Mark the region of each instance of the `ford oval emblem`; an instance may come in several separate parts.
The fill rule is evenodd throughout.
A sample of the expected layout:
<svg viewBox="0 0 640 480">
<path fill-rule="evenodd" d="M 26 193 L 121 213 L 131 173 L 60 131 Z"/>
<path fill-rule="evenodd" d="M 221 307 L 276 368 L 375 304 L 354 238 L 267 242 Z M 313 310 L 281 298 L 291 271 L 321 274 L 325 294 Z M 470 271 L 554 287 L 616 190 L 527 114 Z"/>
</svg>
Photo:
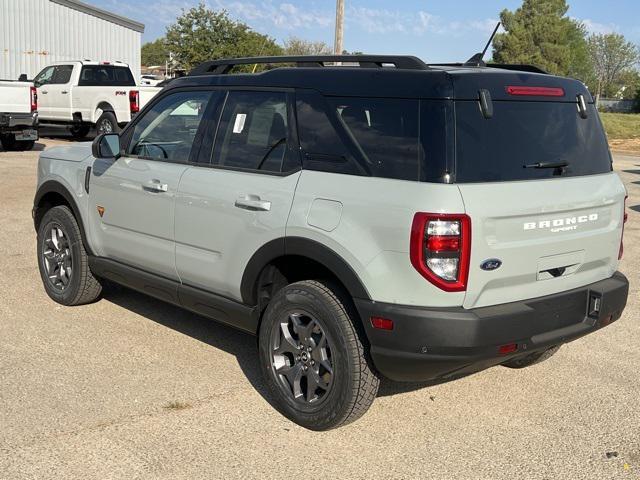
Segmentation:
<svg viewBox="0 0 640 480">
<path fill-rule="evenodd" d="M 494 258 L 490 259 L 488 259 L 481 263 L 480 268 L 486 271 L 490 271 L 498 269 L 502 264 L 502 261 L 498 259 Z"/>
</svg>

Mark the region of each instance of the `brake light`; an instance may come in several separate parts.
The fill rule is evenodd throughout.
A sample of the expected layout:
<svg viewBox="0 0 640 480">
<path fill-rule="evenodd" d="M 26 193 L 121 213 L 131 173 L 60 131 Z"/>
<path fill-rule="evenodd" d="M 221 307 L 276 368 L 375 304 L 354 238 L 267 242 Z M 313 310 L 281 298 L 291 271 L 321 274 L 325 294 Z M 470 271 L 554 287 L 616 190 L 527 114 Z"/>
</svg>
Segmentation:
<svg viewBox="0 0 640 480">
<path fill-rule="evenodd" d="M 424 278 L 442 290 L 452 292 L 466 290 L 468 277 L 471 246 L 471 221 L 469 216 L 462 214 L 436 214 L 419 212 L 414 215 L 411 233 L 410 246 L 410 259 L 413 266 Z"/>
<path fill-rule="evenodd" d="M 129 93 L 130 113 L 133 114 L 138 113 L 140 109 L 139 102 L 139 91 L 135 90 L 130 90 Z"/>
<path fill-rule="evenodd" d="M 37 111 L 38 106 L 37 101 L 37 91 L 36 87 L 32 86 L 30 88 L 30 105 L 31 111 L 32 113 L 36 111 Z"/>
<path fill-rule="evenodd" d="M 624 227 L 628 219 L 628 214 L 626 211 L 626 203 L 628 196 L 629 195 L 625 195 L 623 206 L 623 218 L 622 231 L 619 250 L 618 260 L 621 260 L 623 256 L 624 250 L 623 243 L 624 231 Z"/>
<path fill-rule="evenodd" d="M 564 89 L 559 87 L 539 87 L 517 86 L 507 86 L 506 89 L 507 93 L 511 95 L 524 96 L 538 96 L 561 97 L 565 95 Z"/>
</svg>

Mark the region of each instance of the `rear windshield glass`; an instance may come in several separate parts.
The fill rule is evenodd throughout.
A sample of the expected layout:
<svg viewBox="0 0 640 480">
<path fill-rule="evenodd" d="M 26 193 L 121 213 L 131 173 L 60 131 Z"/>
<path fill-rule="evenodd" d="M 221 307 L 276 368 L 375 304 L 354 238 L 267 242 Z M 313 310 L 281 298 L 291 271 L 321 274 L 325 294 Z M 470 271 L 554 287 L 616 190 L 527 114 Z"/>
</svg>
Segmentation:
<svg viewBox="0 0 640 480">
<path fill-rule="evenodd" d="M 136 86 L 135 81 L 129 68 L 107 65 L 87 65 L 82 68 L 79 82 L 79 86 Z"/>
<path fill-rule="evenodd" d="M 611 170 L 611 162 L 605 136 L 593 105 L 589 103 L 587 119 L 580 116 L 575 103 L 493 101 L 493 117 L 489 119 L 484 118 L 476 101 L 456 101 L 455 105 L 456 127 L 456 159 L 455 182 L 485 182 L 522 180 L 577 176 L 604 173 Z M 565 162 L 569 165 L 563 168 L 533 168 L 537 164 Z"/>
</svg>

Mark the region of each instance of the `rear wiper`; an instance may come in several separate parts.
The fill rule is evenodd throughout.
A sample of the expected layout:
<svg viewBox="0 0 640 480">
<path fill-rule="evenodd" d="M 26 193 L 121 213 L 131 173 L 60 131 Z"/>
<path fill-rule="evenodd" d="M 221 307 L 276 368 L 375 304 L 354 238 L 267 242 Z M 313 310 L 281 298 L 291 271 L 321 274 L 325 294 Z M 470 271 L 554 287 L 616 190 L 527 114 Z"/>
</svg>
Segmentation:
<svg viewBox="0 0 640 480">
<path fill-rule="evenodd" d="M 569 166 L 569 163 L 565 161 L 560 161 L 558 162 L 539 162 L 531 164 L 527 164 L 523 165 L 523 168 L 534 168 L 538 169 L 557 168 L 563 168 Z"/>
</svg>

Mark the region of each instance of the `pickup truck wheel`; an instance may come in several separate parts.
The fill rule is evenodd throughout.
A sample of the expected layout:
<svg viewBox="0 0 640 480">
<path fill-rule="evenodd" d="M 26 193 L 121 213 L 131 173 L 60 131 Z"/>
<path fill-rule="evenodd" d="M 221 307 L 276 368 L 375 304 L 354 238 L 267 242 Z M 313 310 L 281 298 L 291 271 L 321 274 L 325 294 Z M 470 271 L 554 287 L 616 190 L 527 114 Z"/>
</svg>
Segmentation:
<svg viewBox="0 0 640 480">
<path fill-rule="evenodd" d="M 100 295 L 102 287 L 90 271 L 88 263 L 88 257 L 83 244 L 78 224 L 71 210 L 66 206 L 56 206 L 47 211 L 41 220 L 37 236 L 37 252 L 40 274 L 47 294 L 56 302 L 68 306 L 85 304 L 95 301 Z"/>
<path fill-rule="evenodd" d="M 259 344 L 261 367 L 277 409 L 293 422 L 311 430 L 328 430 L 356 420 L 366 412 L 375 398 L 378 390 L 379 380 L 371 367 L 356 327 L 357 315 L 348 298 L 340 289 L 318 281 L 302 281 L 288 285 L 277 292 L 270 302 L 264 314 L 259 333 Z"/>
<path fill-rule="evenodd" d="M 514 358 L 505 362 L 501 364 L 506 367 L 515 369 L 524 368 L 544 361 L 548 359 L 556 353 L 559 349 L 561 345 L 557 345 L 546 350 L 540 352 L 536 352 L 525 356 L 519 357 Z"/>
<path fill-rule="evenodd" d="M 36 142 L 34 141 L 20 141 L 16 139 L 14 134 L 5 134 L 0 136 L 0 142 L 2 146 L 5 151 L 24 151 L 31 150 Z"/>
<path fill-rule="evenodd" d="M 77 140 L 85 138 L 89 133 L 91 129 L 90 125 L 80 124 L 82 125 L 75 125 L 70 128 L 70 132 L 74 139 L 78 139 Z"/>
<path fill-rule="evenodd" d="M 118 125 L 116 117 L 113 112 L 105 111 L 101 115 L 96 123 L 96 131 L 98 135 L 105 133 L 119 133 L 120 129 Z"/>
</svg>

